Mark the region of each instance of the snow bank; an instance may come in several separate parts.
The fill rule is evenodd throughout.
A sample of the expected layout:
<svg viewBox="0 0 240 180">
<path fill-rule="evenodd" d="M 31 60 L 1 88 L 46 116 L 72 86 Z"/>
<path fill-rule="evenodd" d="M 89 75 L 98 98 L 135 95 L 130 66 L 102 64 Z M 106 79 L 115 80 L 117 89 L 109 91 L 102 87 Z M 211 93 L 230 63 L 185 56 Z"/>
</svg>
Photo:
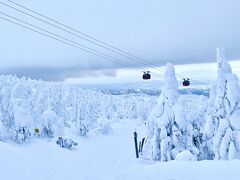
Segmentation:
<svg viewBox="0 0 240 180">
<path fill-rule="evenodd" d="M 181 152 L 176 156 L 175 160 L 180 161 L 195 161 L 198 159 L 189 151 L 186 150 Z"/>
<path fill-rule="evenodd" d="M 0 169 L 1 179 L 6 180 L 41 180 L 45 179 L 60 180 L 88 180 L 132 180 L 136 179 L 141 180 L 153 180 L 157 179 L 166 180 L 182 180 L 186 179 L 193 180 L 224 180 L 228 179 L 235 180 L 239 179 L 240 160 L 228 161 L 179 161 L 159 162 L 157 163 L 142 159 L 136 159 L 134 149 L 132 129 L 136 128 L 136 122 L 132 121 L 124 120 L 119 123 L 112 124 L 114 134 L 106 136 L 96 136 L 87 138 L 77 137 L 73 137 L 79 145 L 72 151 L 60 147 L 56 145 L 55 141 L 41 140 L 30 145 L 22 146 L 14 144 L 4 143 L 0 142 L 0 157 L 2 165 Z M 143 131 L 141 126 L 137 126 L 139 132 Z"/>
</svg>

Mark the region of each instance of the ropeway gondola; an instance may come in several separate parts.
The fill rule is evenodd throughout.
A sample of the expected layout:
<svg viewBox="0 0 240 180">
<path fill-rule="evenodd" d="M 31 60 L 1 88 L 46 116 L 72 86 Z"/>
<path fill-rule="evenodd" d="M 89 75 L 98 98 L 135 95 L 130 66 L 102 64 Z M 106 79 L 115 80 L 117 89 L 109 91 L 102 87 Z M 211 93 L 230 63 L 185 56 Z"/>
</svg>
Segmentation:
<svg viewBox="0 0 240 180">
<path fill-rule="evenodd" d="M 143 80 L 147 80 L 151 79 L 150 71 L 144 71 L 143 74 L 144 72 L 143 77 L 142 75 Z"/>
</svg>

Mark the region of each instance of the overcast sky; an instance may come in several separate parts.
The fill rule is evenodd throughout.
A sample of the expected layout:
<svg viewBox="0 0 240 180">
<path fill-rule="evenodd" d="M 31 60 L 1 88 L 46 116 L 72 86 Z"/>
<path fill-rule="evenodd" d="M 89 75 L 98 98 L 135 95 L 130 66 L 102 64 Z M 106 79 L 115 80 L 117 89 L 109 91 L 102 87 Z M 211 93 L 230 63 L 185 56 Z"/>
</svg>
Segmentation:
<svg viewBox="0 0 240 180">
<path fill-rule="evenodd" d="M 167 62 L 171 62 L 174 64 L 182 64 L 205 63 L 215 61 L 215 49 L 220 46 L 226 49 L 228 59 L 233 60 L 240 59 L 240 13 L 239 9 L 240 5 L 240 0 L 146 0 L 86 0 L 37 0 L 14 0 L 25 6 L 50 17 L 74 28 L 80 31 L 151 62 L 159 66 L 163 65 Z M 115 70 L 122 67 L 122 66 L 79 50 L 43 36 L 4 21 L 0 18 L 0 50 L 0 73 L 8 74 L 9 73 L 56 81 L 71 80 L 75 78 L 87 79 L 87 77 L 99 77 L 104 76 L 114 77 L 119 76 L 120 72 Z M 82 44 L 97 50 L 101 51 L 124 61 L 131 62 L 130 60 L 107 51 L 43 23 L 13 10 L 0 4 L 0 11 L 21 19 Z M 196 69 L 200 71 L 208 71 L 208 66 L 198 66 L 206 69 Z M 14 5 L 5 0 L 1 1 L 14 7 Z M 142 68 L 140 64 L 135 65 Z M 0 17 L 7 17 L 1 14 Z"/>
</svg>

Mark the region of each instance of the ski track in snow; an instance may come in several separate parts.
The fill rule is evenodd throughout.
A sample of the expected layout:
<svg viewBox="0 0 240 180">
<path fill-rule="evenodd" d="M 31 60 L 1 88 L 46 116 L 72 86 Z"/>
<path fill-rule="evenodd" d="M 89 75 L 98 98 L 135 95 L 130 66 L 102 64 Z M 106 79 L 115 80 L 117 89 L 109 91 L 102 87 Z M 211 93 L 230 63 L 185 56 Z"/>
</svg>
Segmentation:
<svg viewBox="0 0 240 180">
<path fill-rule="evenodd" d="M 137 129 L 139 136 L 139 141 L 144 131 L 142 125 L 134 120 L 125 120 L 127 119 L 112 124 L 113 133 L 108 135 L 90 134 L 87 138 L 82 137 L 72 136 L 79 144 L 77 148 L 70 150 L 59 147 L 54 141 L 40 140 L 31 144 L 23 145 L 10 144 L 0 142 L 0 157 L 2 166 L 0 170 L 0 179 L 7 180 L 41 180 L 45 179 L 58 180 L 79 180 L 83 179 L 90 180 L 131 180 L 135 179 L 142 180 L 162 179 L 171 180 L 175 180 L 230 179 L 238 179 L 240 164 L 240 160 L 228 161 L 208 161 L 192 162 L 182 161 L 156 162 L 140 159 L 136 159 L 134 150 L 133 135 L 134 130 Z"/>
</svg>

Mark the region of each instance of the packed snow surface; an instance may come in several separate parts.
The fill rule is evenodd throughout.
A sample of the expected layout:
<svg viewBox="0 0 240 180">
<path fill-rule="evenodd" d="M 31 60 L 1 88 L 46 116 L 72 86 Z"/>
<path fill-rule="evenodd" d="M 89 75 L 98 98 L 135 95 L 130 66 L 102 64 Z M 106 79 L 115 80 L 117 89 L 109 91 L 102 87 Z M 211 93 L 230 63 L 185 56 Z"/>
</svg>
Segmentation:
<svg viewBox="0 0 240 180">
<path fill-rule="evenodd" d="M 0 142 L 0 155 L 1 163 L 0 174 L 1 179 L 8 180 L 41 180 L 45 179 L 58 180 L 119 180 L 131 180 L 135 179 L 142 180 L 153 180 L 158 179 L 165 180 L 211 180 L 216 179 L 221 180 L 229 179 L 234 180 L 238 180 L 239 176 L 240 160 L 224 161 L 179 161 L 159 162 L 142 159 L 136 159 L 134 150 L 133 133 L 135 128 L 138 132 L 140 138 L 143 133 L 145 128 L 140 124 L 128 119 L 124 119 L 112 124 L 113 132 L 108 135 L 101 135 L 93 133 L 86 137 L 79 137 L 69 134 L 68 136 L 73 138 L 80 144 L 74 149 L 70 150 L 58 147 L 54 140 L 50 141 L 46 140 L 39 140 L 30 144 L 19 145 Z"/>
</svg>

